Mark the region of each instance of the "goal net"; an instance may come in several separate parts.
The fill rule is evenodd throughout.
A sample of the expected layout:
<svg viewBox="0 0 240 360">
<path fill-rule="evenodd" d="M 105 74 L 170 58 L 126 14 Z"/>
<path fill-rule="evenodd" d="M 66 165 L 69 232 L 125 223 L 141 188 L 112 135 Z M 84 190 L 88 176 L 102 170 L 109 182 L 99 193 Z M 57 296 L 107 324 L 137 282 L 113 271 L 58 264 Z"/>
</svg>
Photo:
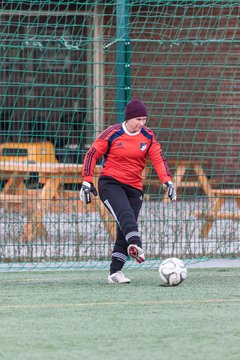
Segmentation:
<svg viewBox="0 0 240 360">
<path fill-rule="evenodd" d="M 139 225 L 146 257 L 156 259 L 173 256 L 187 259 L 239 256 L 240 220 L 239 142 L 240 136 L 239 106 L 240 102 L 239 89 L 240 3 L 234 0 L 190 1 L 99 0 L 73 1 L 10 1 L 2 1 L 0 17 L 1 102 L 0 145 L 1 182 L 0 205 L 0 241 L 1 261 L 5 263 L 47 261 L 51 263 L 70 263 L 109 260 L 114 242 L 115 223 L 98 201 L 88 210 L 80 203 L 78 194 L 81 184 L 81 176 L 75 168 L 80 168 L 86 152 L 97 135 L 108 126 L 124 119 L 123 109 L 129 98 L 139 98 L 147 105 L 149 113 L 148 126 L 154 130 L 167 160 L 177 189 L 178 201 L 173 204 L 169 202 L 151 164 L 147 163 L 143 176 L 145 199 L 139 218 Z M 48 179 L 57 177 L 50 164 L 66 168 L 66 174 L 61 169 L 61 180 L 57 191 Z M 14 169 L 6 171 L 6 162 L 15 162 Z"/>
</svg>

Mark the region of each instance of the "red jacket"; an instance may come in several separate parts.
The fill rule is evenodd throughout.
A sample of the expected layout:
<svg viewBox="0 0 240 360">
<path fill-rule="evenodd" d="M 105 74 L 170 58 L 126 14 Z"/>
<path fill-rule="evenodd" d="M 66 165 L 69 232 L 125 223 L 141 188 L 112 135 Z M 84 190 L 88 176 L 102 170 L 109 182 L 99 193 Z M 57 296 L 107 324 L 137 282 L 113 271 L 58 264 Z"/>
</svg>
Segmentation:
<svg viewBox="0 0 240 360">
<path fill-rule="evenodd" d="M 99 158 L 103 155 L 103 160 L 101 174 L 112 177 L 120 182 L 142 190 L 142 172 L 146 164 L 146 157 L 150 158 L 161 182 L 164 183 L 171 180 L 170 172 L 165 159 L 163 157 L 161 147 L 152 131 L 146 127 L 143 127 L 139 133 L 129 133 L 126 129 L 125 124 L 121 123 L 109 127 L 99 135 L 87 153 L 84 160 L 83 175 L 84 181 L 92 182 L 96 163 Z"/>
</svg>

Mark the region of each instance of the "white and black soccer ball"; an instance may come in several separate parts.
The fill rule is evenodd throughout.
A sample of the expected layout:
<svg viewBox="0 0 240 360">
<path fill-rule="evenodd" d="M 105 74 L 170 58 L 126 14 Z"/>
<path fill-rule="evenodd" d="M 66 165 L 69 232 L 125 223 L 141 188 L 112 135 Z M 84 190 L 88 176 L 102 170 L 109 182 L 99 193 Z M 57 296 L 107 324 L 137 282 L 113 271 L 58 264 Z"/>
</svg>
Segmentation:
<svg viewBox="0 0 240 360">
<path fill-rule="evenodd" d="M 159 269 L 159 274 L 160 278 L 164 284 L 170 286 L 174 286 L 178 285 L 184 281 L 186 279 L 187 275 L 187 269 L 183 261 L 177 258 L 172 257 L 165 260 L 160 264 Z"/>
</svg>

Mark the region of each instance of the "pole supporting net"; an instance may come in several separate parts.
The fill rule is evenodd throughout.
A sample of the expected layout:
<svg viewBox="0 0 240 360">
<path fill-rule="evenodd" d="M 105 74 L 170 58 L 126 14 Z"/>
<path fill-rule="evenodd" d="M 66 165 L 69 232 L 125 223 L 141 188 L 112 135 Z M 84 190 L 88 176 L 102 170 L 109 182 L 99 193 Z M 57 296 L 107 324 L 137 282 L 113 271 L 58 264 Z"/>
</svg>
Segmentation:
<svg viewBox="0 0 240 360">
<path fill-rule="evenodd" d="M 115 223 L 97 198 L 89 209 L 79 201 L 79 190 L 81 186 L 81 167 L 84 156 L 94 139 L 103 129 L 116 122 L 119 85 L 130 98 L 139 98 L 147 105 L 149 113 L 148 126 L 154 129 L 170 168 L 177 189 L 178 201 L 173 204 L 169 202 L 151 164 L 147 163 L 143 176 L 145 199 L 139 218 L 139 227 L 147 259 L 157 259 L 173 256 L 186 259 L 226 258 L 239 256 L 240 220 L 240 182 L 239 178 L 240 156 L 239 86 L 240 6 L 239 1 L 169 1 L 93 1 L 10 1 L 2 1 L 0 16 L 0 74 L 1 78 L 0 169 L 1 174 L 0 213 L 0 262 L 23 269 L 30 264 L 52 266 L 73 266 L 81 263 L 83 267 L 94 267 L 99 262 L 108 263 L 114 242 Z M 124 20 L 119 18 L 118 6 L 122 6 Z M 96 181 L 100 170 L 97 164 Z"/>
</svg>

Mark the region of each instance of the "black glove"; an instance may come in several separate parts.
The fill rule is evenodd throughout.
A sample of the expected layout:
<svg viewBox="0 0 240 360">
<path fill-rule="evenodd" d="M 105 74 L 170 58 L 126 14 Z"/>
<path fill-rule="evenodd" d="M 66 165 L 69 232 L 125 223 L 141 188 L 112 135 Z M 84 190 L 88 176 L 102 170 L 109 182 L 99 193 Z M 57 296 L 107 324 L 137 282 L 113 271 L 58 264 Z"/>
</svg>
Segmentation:
<svg viewBox="0 0 240 360">
<path fill-rule="evenodd" d="M 83 181 L 82 186 L 80 192 L 80 200 L 86 203 L 86 204 L 91 203 L 91 194 L 92 192 L 95 197 L 96 195 L 97 197 L 98 193 L 96 189 L 93 184 L 86 181 Z"/>
<path fill-rule="evenodd" d="M 171 201 L 176 201 L 177 195 L 176 197 L 176 193 L 173 183 L 170 181 L 167 182 L 162 185 L 166 188 L 167 188 L 168 196 Z"/>
</svg>

